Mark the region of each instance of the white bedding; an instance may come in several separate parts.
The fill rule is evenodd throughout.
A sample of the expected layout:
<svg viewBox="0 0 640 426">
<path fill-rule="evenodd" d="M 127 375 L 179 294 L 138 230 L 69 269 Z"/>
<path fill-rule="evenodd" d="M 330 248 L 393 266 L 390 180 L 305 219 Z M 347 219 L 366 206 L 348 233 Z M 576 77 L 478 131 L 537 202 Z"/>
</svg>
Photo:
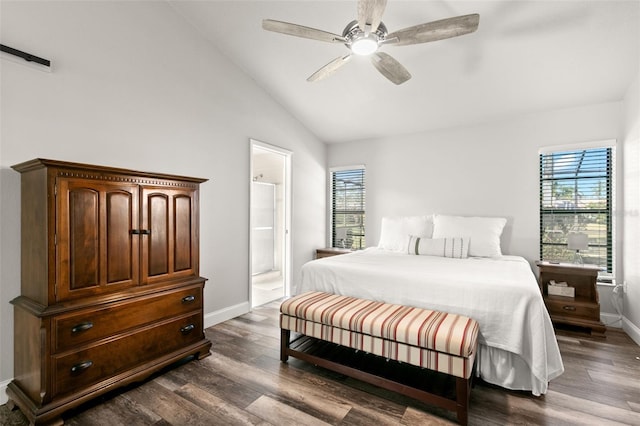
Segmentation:
<svg viewBox="0 0 640 426">
<path fill-rule="evenodd" d="M 296 293 L 315 290 L 466 315 L 478 321 L 480 328 L 478 359 L 478 374 L 483 380 L 510 389 L 531 391 L 535 396 L 546 393 L 549 381 L 561 374 L 564 370 L 554 331 L 535 278 L 525 258 L 514 256 L 502 256 L 498 258 L 477 258 L 457 259 L 429 256 L 416 256 L 371 248 L 350 254 L 324 258 L 309 262 L 302 267 L 302 280 Z"/>
</svg>

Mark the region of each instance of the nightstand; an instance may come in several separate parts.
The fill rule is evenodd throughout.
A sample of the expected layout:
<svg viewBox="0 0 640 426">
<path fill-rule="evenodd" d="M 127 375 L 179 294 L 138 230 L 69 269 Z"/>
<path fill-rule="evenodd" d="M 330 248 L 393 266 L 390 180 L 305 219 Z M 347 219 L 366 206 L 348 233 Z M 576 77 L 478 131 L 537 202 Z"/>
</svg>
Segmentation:
<svg viewBox="0 0 640 426">
<path fill-rule="evenodd" d="M 539 270 L 539 284 L 545 304 L 553 322 L 560 324 L 567 324 L 591 329 L 591 335 L 603 337 L 607 327 L 600 321 L 600 307 L 596 283 L 600 268 L 594 265 L 580 265 L 564 263 L 553 263 L 546 261 L 535 262 Z M 571 297 L 549 294 L 548 289 L 550 280 L 558 282 L 564 282 L 575 289 L 575 296 Z"/>
<path fill-rule="evenodd" d="M 326 248 L 316 249 L 316 259 L 338 255 L 347 254 L 352 252 L 354 250 L 343 248 L 335 248 L 330 247 Z"/>
</svg>

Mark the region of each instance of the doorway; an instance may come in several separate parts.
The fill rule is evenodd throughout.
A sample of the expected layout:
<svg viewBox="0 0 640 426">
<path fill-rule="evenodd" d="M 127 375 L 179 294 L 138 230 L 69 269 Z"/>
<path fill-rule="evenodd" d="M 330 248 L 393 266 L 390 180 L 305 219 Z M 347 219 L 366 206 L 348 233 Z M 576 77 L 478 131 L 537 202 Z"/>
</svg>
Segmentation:
<svg viewBox="0 0 640 426">
<path fill-rule="evenodd" d="M 289 288 L 290 264 L 290 193 L 290 172 L 291 152 L 272 145 L 251 139 L 250 211 L 250 299 L 252 308 L 278 299 L 290 294 Z"/>
</svg>

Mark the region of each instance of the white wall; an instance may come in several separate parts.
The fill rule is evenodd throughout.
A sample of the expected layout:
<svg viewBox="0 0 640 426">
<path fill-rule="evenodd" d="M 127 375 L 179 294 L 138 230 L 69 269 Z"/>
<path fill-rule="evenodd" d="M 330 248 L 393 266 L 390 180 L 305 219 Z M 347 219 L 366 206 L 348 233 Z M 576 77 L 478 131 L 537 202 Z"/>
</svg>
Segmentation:
<svg viewBox="0 0 640 426">
<path fill-rule="evenodd" d="M 211 179 L 201 186 L 201 275 L 210 279 L 205 286 L 205 324 L 226 319 L 249 310 L 249 236 L 250 136 L 292 151 L 293 196 L 292 241 L 294 281 L 303 263 L 311 259 L 315 248 L 325 244 L 326 147 L 243 73 L 208 43 L 164 2 L 13 2 L 3 0 L 0 4 L 1 43 L 52 60 L 51 74 L 2 58 L 1 64 L 0 205 L 0 404 L 6 397 L 2 388 L 13 376 L 13 309 L 8 302 L 20 292 L 19 177 L 9 166 L 38 157 L 200 177 Z"/>
<path fill-rule="evenodd" d="M 627 283 L 627 291 L 624 295 L 624 311 L 625 321 L 622 328 L 640 345 L 640 221 L 640 99 L 640 73 L 628 91 L 624 101 L 625 113 L 623 146 L 624 164 L 623 172 L 625 185 L 623 190 L 624 196 L 624 203 L 622 211 L 624 237 L 623 242 L 623 251 L 624 273 L 622 279 Z"/>
<path fill-rule="evenodd" d="M 620 138 L 623 119 L 622 101 L 521 116 L 495 123 L 402 136 L 391 139 L 369 140 L 329 146 L 328 167 L 365 163 L 367 176 L 367 246 L 377 245 L 380 222 L 383 216 L 428 214 L 433 213 L 507 217 L 508 221 L 502 240 L 503 253 L 523 256 L 533 263 L 539 256 L 539 185 L 538 152 L 541 147 Z M 611 288 L 600 287 L 602 309 L 605 314 L 614 314 L 615 310 L 610 302 Z M 604 315 L 603 320 L 608 323 L 612 316 Z"/>
</svg>

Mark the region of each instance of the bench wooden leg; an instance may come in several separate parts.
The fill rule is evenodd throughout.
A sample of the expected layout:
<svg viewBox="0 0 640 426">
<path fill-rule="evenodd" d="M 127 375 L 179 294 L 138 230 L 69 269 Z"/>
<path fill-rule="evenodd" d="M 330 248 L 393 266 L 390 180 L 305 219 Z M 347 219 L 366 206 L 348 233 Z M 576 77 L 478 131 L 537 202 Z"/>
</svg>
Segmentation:
<svg viewBox="0 0 640 426">
<path fill-rule="evenodd" d="M 8 400 L 6 403 L 6 407 L 7 407 L 9 411 L 13 411 L 19 408 L 12 399 L 8 399 Z"/>
<path fill-rule="evenodd" d="M 460 425 L 467 425 L 468 421 L 468 414 L 471 378 L 467 379 L 456 377 L 456 410 L 457 420 Z"/>
<path fill-rule="evenodd" d="M 281 330 L 281 339 L 280 358 L 281 362 L 287 362 L 288 360 L 288 356 L 287 349 L 289 348 L 290 338 L 290 330 L 282 329 Z"/>
</svg>

